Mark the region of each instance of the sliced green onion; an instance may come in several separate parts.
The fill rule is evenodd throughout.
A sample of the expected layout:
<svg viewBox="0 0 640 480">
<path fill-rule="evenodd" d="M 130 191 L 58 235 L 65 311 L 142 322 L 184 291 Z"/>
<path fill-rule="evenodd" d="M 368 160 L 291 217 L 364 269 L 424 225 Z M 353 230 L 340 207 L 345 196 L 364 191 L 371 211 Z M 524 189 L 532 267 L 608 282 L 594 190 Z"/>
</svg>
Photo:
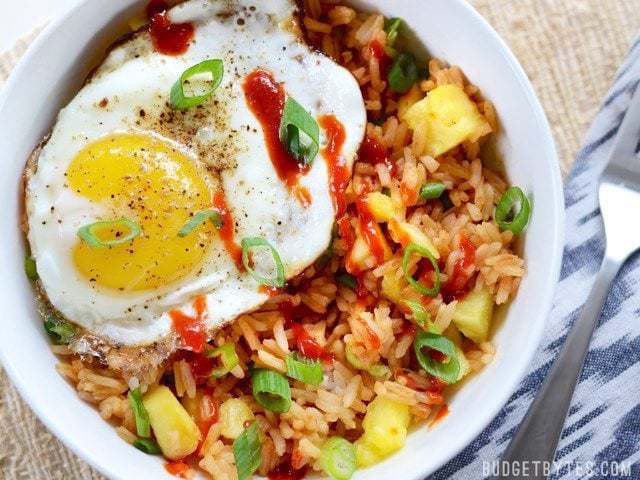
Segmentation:
<svg viewBox="0 0 640 480">
<path fill-rule="evenodd" d="M 204 210 L 197 213 L 182 227 L 178 233 L 178 237 L 185 237 L 190 234 L 193 230 L 199 226 L 208 219 L 216 228 L 220 229 L 223 225 L 223 221 L 221 215 L 217 212 L 213 210 Z"/>
<path fill-rule="evenodd" d="M 411 309 L 412 313 L 412 318 L 416 324 L 424 330 L 426 330 L 430 321 L 430 317 L 428 313 L 424 307 L 420 303 L 412 301 L 406 300 L 405 305 Z"/>
<path fill-rule="evenodd" d="M 116 246 L 124 244 L 132 240 L 141 234 L 141 229 L 139 225 L 131 220 L 124 218 L 112 221 L 105 221 L 97 222 L 83 226 L 78 230 L 77 235 L 92 248 L 104 248 Z M 114 234 L 115 238 L 111 240 L 102 240 L 95 234 L 98 229 L 111 229 Z M 129 233 L 124 235 L 127 230 Z"/>
<path fill-rule="evenodd" d="M 133 446 L 139 450 L 147 454 L 154 455 L 161 454 L 161 450 L 158 445 L 154 440 L 146 438 L 138 439 L 133 442 Z"/>
<path fill-rule="evenodd" d="M 62 320 L 52 315 L 44 322 L 45 330 L 55 345 L 68 345 L 72 339 L 76 334 L 76 327 L 70 323 Z"/>
<path fill-rule="evenodd" d="M 184 71 L 178 80 L 173 86 L 170 93 L 170 103 L 172 108 L 179 110 L 186 110 L 204 103 L 213 93 L 218 88 L 222 81 L 224 73 L 224 66 L 222 60 L 218 59 L 206 60 L 191 67 Z M 211 82 L 208 90 L 203 95 L 190 96 L 186 96 L 184 90 L 184 84 L 193 76 L 205 73 L 211 73 Z"/>
<path fill-rule="evenodd" d="M 352 443 L 341 437 L 331 437 L 321 446 L 320 464 L 325 473 L 333 479 L 338 480 L 349 480 L 353 475 L 357 469 L 356 448 Z"/>
<path fill-rule="evenodd" d="M 265 239 L 258 237 L 252 237 L 248 238 L 244 238 L 241 242 L 242 252 L 242 261 L 245 268 L 257 282 L 270 287 L 281 288 L 285 286 L 285 272 L 283 263 L 279 254 L 275 248 Z M 276 272 L 275 278 L 265 278 L 258 274 L 250 265 L 249 253 L 252 249 L 257 247 L 265 247 L 269 249 L 272 255 L 275 264 Z"/>
<path fill-rule="evenodd" d="M 422 294 L 428 296 L 433 297 L 437 296 L 440 291 L 441 284 L 440 277 L 440 272 L 438 264 L 434 256 L 425 248 L 415 243 L 410 243 L 405 249 L 402 262 L 402 266 L 405 278 L 410 285 L 417 291 Z M 408 269 L 410 258 L 412 253 L 416 253 L 422 257 L 427 258 L 433 266 L 435 277 L 434 286 L 431 288 L 427 288 L 414 279 L 409 273 Z"/>
<path fill-rule="evenodd" d="M 37 270 L 35 259 L 29 255 L 24 258 L 24 267 L 26 275 L 29 280 L 34 281 L 38 279 L 38 275 Z"/>
<path fill-rule="evenodd" d="M 390 374 L 390 369 L 385 365 L 380 363 L 372 365 L 371 366 L 362 361 L 360 357 L 357 356 L 353 350 L 352 344 L 347 344 L 345 348 L 345 357 L 348 363 L 356 369 L 365 371 L 369 373 L 374 377 L 378 379 L 385 378 Z"/>
<path fill-rule="evenodd" d="M 341 284 L 353 290 L 357 289 L 357 281 L 355 277 L 354 276 L 347 273 L 343 273 L 336 276 L 336 280 Z"/>
<path fill-rule="evenodd" d="M 281 142 L 290 153 L 299 161 L 306 165 L 311 165 L 318 153 L 319 149 L 319 127 L 315 119 L 296 101 L 290 97 L 286 101 L 280 125 L 280 129 L 279 133 Z M 307 146 L 301 142 L 300 134 L 301 131 L 308 137 Z"/>
<path fill-rule="evenodd" d="M 136 428 L 138 436 L 145 438 L 149 438 L 151 434 L 151 428 L 148 413 L 142 402 L 142 395 L 138 386 L 138 388 L 129 391 L 128 398 L 135 420 Z"/>
<path fill-rule="evenodd" d="M 396 17 L 394 18 L 386 19 L 384 29 L 387 34 L 387 38 L 386 45 L 389 48 L 393 48 L 399 34 L 402 23 L 402 19 Z"/>
<path fill-rule="evenodd" d="M 351 364 L 355 369 L 367 371 L 370 366 L 364 362 L 363 362 L 361 358 L 357 356 L 353 350 L 353 345 L 348 343 L 345 348 L 345 357 L 349 364 Z"/>
<path fill-rule="evenodd" d="M 287 371 L 287 376 L 300 381 L 306 384 L 317 386 L 321 384 L 323 380 L 323 369 L 320 362 L 304 357 L 295 353 L 291 353 L 286 356 L 285 360 Z"/>
<path fill-rule="evenodd" d="M 226 343 L 219 347 L 208 351 L 205 355 L 209 358 L 220 357 L 221 366 L 212 370 L 210 375 L 214 378 L 220 378 L 227 374 L 239 364 L 239 358 L 232 343 Z"/>
<path fill-rule="evenodd" d="M 389 71 L 388 77 L 389 85 L 392 91 L 399 93 L 405 93 L 412 87 L 417 80 L 419 74 L 415 58 L 411 53 L 403 52 L 396 57 Z"/>
<path fill-rule="evenodd" d="M 252 376 L 252 392 L 255 399 L 258 403 L 266 409 L 275 413 L 285 413 L 289 411 L 291 404 L 291 392 L 289 384 L 286 378 L 281 374 L 277 372 L 265 369 L 256 369 Z"/>
<path fill-rule="evenodd" d="M 425 332 L 419 332 L 414 341 L 414 348 L 415 354 L 419 363 L 424 370 L 431 375 L 449 384 L 455 383 L 458 379 L 460 370 L 460 364 L 455 346 L 451 340 L 441 335 Z M 446 356 L 445 362 L 441 362 L 434 359 L 428 354 L 423 353 L 423 348 L 428 348 L 437 351 Z"/>
<path fill-rule="evenodd" d="M 233 449 L 238 478 L 238 480 L 248 480 L 260 466 L 262 462 L 262 449 L 257 422 L 253 422 L 249 427 L 245 429 L 239 437 L 234 440 L 233 445 Z"/>
<path fill-rule="evenodd" d="M 502 196 L 495 210 L 495 219 L 501 230 L 508 230 L 519 236 L 528 224 L 531 212 L 531 206 L 527 197 L 519 187 L 510 187 Z"/>
<path fill-rule="evenodd" d="M 422 186 L 420 193 L 420 198 L 424 200 L 431 200 L 440 198 L 444 192 L 446 187 L 443 183 L 439 182 L 426 183 L 426 184 Z"/>
<path fill-rule="evenodd" d="M 391 371 L 389 367 L 381 363 L 372 366 L 368 369 L 368 373 L 378 380 L 387 379 L 390 377 Z"/>
<path fill-rule="evenodd" d="M 407 300 L 403 303 L 412 310 L 412 318 L 417 325 L 424 330 L 433 333 L 440 333 L 437 329 L 432 322 L 429 314 L 424 307 L 424 306 L 417 302 Z"/>
</svg>

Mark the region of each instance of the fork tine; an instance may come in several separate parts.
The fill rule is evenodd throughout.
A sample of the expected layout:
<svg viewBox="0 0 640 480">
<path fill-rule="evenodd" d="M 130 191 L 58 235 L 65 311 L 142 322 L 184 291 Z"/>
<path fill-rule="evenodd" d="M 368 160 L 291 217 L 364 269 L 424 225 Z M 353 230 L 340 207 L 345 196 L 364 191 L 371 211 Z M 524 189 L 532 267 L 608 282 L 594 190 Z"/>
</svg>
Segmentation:
<svg viewBox="0 0 640 480">
<path fill-rule="evenodd" d="M 640 87 L 638 87 L 634 94 L 616 137 L 609 163 L 613 166 L 618 168 L 640 174 L 640 161 L 637 157 L 637 148 L 640 141 Z"/>
</svg>

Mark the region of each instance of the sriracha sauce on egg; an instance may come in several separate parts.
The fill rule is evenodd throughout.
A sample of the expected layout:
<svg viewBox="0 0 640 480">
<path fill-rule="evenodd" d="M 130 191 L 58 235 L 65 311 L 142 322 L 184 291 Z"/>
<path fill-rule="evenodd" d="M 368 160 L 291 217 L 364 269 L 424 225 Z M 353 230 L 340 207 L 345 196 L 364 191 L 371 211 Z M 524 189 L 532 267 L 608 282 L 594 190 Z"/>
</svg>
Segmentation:
<svg viewBox="0 0 640 480">
<path fill-rule="evenodd" d="M 150 21 L 149 30 L 156 51 L 163 54 L 175 56 L 185 53 L 188 49 L 190 43 L 194 36 L 195 29 L 191 23 L 172 23 L 168 17 L 168 5 L 162 0 L 151 0 L 146 9 L 147 15 Z"/>
<path fill-rule="evenodd" d="M 248 106 L 261 125 L 267 150 L 275 170 L 280 178 L 303 207 L 311 206 L 312 198 L 310 192 L 306 187 L 300 184 L 300 178 L 310 171 L 309 165 L 303 165 L 287 151 L 280 139 L 280 125 L 286 100 L 286 93 L 282 84 L 277 82 L 271 73 L 263 69 L 256 69 L 245 78 L 243 88 Z"/>
<path fill-rule="evenodd" d="M 173 310 L 168 313 L 172 321 L 174 329 L 178 335 L 182 343 L 182 347 L 197 353 L 203 352 L 206 339 L 206 327 L 205 323 L 206 305 L 206 297 L 201 295 L 195 298 L 193 306 L 197 316 L 193 317 L 189 316 L 178 310 Z"/>
</svg>

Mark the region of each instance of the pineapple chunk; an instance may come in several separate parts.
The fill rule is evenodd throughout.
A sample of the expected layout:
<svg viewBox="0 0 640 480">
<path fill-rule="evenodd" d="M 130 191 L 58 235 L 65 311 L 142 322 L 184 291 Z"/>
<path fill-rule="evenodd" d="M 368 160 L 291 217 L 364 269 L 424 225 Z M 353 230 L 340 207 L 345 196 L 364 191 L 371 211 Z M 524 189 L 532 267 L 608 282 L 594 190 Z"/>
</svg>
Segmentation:
<svg viewBox="0 0 640 480">
<path fill-rule="evenodd" d="M 359 466 L 369 466 L 381 460 L 400 449 L 404 446 L 410 421 L 410 415 L 408 406 L 378 395 L 369 405 L 362 424 L 364 432 L 362 436 L 356 443 L 357 458 Z"/>
<path fill-rule="evenodd" d="M 357 466 L 360 468 L 366 468 L 371 466 L 377 463 L 383 459 L 371 446 L 364 441 L 364 437 L 363 437 L 354 443 L 356 450 L 356 454 Z"/>
<path fill-rule="evenodd" d="M 453 318 L 454 323 L 462 333 L 468 338 L 479 344 L 487 340 L 493 313 L 494 302 L 493 295 L 485 288 L 478 290 L 474 290 L 467 294 L 465 298 L 458 302 Z"/>
<path fill-rule="evenodd" d="M 196 424 L 185 409 L 178 401 L 170 389 L 165 386 L 159 386 L 144 397 L 143 404 L 149 415 L 150 423 L 159 446 L 166 458 L 175 460 L 186 457 L 195 451 L 201 438 L 200 432 Z"/>
<path fill-rule="evenodd" d="M 246 423 L 254 419 L 254 414 L 244 401 L 232 398 L 232 399 L 227 400 L 221 405 L 220 410 L 221 434 L 226 438 L 234 440 L 240 436 L 244 430 Z"/>
<path fill-rule="evenodd" d="M 398 278 L 392 273 L 384 275 L 381 284 L 382 294 L 387 298 L 397 304 L 401 304 L 403 301 L 402 293 L 403 281 L 402 277 Z"/>
<path fill-rule="evenodd" d="M 424 98 L 424 95 L 417 84 L 414 84 L 412 88 L 404 95 L 399 99 L 398 104 L 398 118 L 402 121 L 406 121 L 406 114 L 412 106 Z"/>
<path fill-rule="evenodd" d="M 389 223 L 389 233 L 394 241 L 405 246 L 411 243 L 415 243 L 429 251 L 436 259 L 440 259 L 440 254 L 431 241 L 419 228 L 414 225 L 407 222 L 402 222 L 392 219 Z"/>
<path fill-rule="evenodd" d="M 431 91 L 426 98 L 413 105 L 405 114 L 406 121 L 413 130 L 422 129 L 426 137 L 426 154 L 435 157 L 443 154 L 467 140 L 474 141 L 491 132 L 491 127 L 462 88 L 455 85 L 443 85 Z"/>
<path fill-rule="evenodd" d="M 393 201 L 390 197 L 379 192 L 371 192 L 364 198 L 369 211 L 376 221 L 380 223 L 387 222 L 392 218 L 398 214 Z"/>
<path fill-rule="evenodd" d="M 355 265 L 358 271 L 363 271 L 374 267 L 376 265 L 370 261 L 373 254 L 364 238 L 365 237 L 358 226 L 355 242 L 348 256 L 347 263 L 351 265 Z M 380 240 L 381 246 L 384 252 L 384 261 L 388 260 L 392 255 L 392 252 L 378 224 L 374 223 L 371 225 L 376 231 L 376 237 Z"/>
</svg>

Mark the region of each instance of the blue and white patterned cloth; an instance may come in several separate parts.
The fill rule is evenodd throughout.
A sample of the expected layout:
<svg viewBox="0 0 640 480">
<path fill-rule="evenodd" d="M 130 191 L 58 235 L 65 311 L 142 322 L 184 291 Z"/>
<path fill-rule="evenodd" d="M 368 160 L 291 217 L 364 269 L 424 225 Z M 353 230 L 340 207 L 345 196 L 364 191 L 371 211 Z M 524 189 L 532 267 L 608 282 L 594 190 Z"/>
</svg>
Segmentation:
<svg viewBox="0 0 640 480">
<path fill-rule="evenodd" d="M 431 476 L 430 480 L 453 479 L 481 479 L 486 471 L 486 462 L 496 461 L 506 448 L 563 344 L 569 327 L 579 315 L 590 291 L 604 254 L 604 234 L 597 196 L 598 179 L 608 160 L 613 142 L 632 95 L 640 82 L 640 38 L 632 48 L 588 134 L 586 142 L 567 181 L 565 191 L 566 217 L 566 242 L 560 280 L 552 310 L 541 345 L 524 380 L 503 409 L 482 434 L 450 462 Z M 640 256 L 636 255 L 625 266 L 614 283 L 603 311 L 599 326 L 591 342 L 590 351 L 565 424 L 556 458 L 560 469 L 550 477 L 555 479 L 640 479 Z M 629 228 L 640 229 L 640 212 L 629 212 Z"/>
</svg>

